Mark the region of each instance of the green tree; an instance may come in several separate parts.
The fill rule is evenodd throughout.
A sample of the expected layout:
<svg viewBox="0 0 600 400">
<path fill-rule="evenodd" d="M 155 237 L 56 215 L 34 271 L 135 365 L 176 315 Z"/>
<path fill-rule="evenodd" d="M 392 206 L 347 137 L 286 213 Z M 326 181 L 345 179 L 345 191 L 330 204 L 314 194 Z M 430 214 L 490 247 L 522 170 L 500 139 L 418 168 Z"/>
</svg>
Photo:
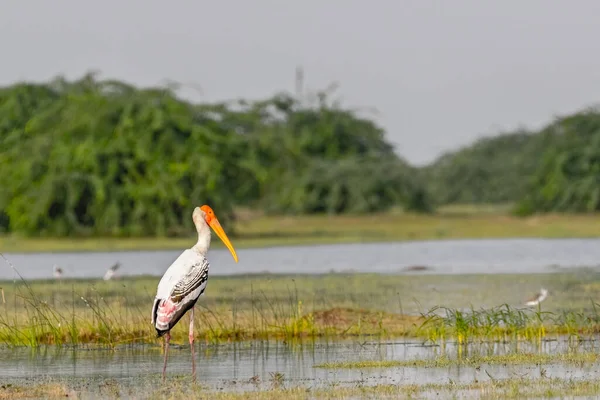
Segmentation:
<svg viewBox="0 0 600 400">
<path fill-rule="evenodd" d="M 540 154 L 548 147 L 548 136 L 523 130 L 512 133 L 502 134 L 495 137 L 479 139 L 473 144 L 460 150 L 445 154 L 432 164 L 422 169 L 421 174 L 423 180 L 427 182 L 427 188 L 436 204 L 471 204 L 516 202 L 524 195 L 531 177 L 540 165 Z"/>
<path fill-rule="evenodd" d="M 396 205 L 416 210 L 429 211 L 427 196 L 413 169 L 394 154 L 392 146 L 385 141 L 383 130 L 371 121 L 330 102 L 325 92 L 318 93 L 316 105 L 282 93 L 254 102 L 242 101 L 208 104 L 194 104 L 180 99 L 170 88 L 139 88 L 114 80 L 98 80 L 93 73 L 71 82 L 60 77 L 46 84 L 17 84 L 0 90 L 0 225 L 0 230 L 31 235 L 74 236 L 97 235 L 185 235 L 192 229 L 191 212 L 194 207 L 206 203 L 213 206 L 226 227 L 231 230 L 235 206 L 260 207 L 273 212 L 298 213 L 328 212 L 332 213 L 380 211 Z"/>
<path fill-rule="evenodd" d="M 553 138 L 552 143 L 541 156 L 541 165 L 532 179 L 526 193 L 518 204 L 516 211 L 523 215 L 541 212 L 590 212 L 600 210 L 600 111 L 596 109 L 590 109 L 560 119 L 544 129 L 541 134 Z"/>
</svg>

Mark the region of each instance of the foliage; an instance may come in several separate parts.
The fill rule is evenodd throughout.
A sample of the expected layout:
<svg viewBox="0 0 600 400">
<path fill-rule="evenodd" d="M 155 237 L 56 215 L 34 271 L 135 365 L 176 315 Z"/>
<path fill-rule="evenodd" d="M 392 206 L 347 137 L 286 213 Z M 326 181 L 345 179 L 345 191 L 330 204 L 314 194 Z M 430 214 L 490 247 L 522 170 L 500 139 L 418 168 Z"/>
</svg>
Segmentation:
<svg viewBox="0 0 600 400">
<path fill-rule="evenodd" d="M 242 101 L 212 104 L 193 104 L 178 98 L 171 88 L 136 88 L 122 82 L 98 79 L 91 74 L 72 82 L 59 78 L 44 84 L 22 83 L 0 89 L 0 230 L 31 235 L 76 236 L 103 235 L 126 236 L 155 235 L 177 236 L 190 232 L 192 207 L 206 203 L 213 205 L 225 227 L 231 226 L 234 206 L 249 206 L 282 213 L 337 213 L 379 211 L 399 204 L 411 209 L 426 211 L 430 209 L 423 187 L 417 180 L 413 169 L 395 155 L 382 130 L 372 122 L 329 101 L 329 92 L 318 93 L 315 101 L 278 94 L 265 100 L 252 102 Z"/>
<path fill-rule="evenodd" d="M 554 138 L 552 146 L 548 146 L 541 159 L 541 165 L 532 180 L 524 197 L 519 203 L 516 211 L 523 215 L 539 212 L 590 212 L 600 210 L 600 109 L 590 109 L 560 119 L 547 127 L 541 134 Z"/>
<path fill-rule="evenodd" d="M 591 212 L 600 210 L 600 109 L 591 108 L 571 115 L 559 118 L 537 132 L 520 131 L 491 138 L 481 139 L 471 146 L 442 156 L 433 164 L 424 168 L 420 172 L 436 205 L 458 203 L 516 203 L 515 212 L 519 215 L 549 212 Z"/>
<path fill-rule="evenodd" d="M 442 156 L 431 165 L 423 169 L 422 174 L 430 193 L 435 200 L 437 204 L 466 204 L 499 203 L 514 202 L 523 196 L 529 183 L 528 178 L 537 170 L 539 163 L 539 153 L 545 149 L 548 144 L 545 136 L 524 130 L 520 130 L 516 132 L 503 134 L 495 137 L 479 139 L 472 145 L 454 152 L 448 153 Z"/>
</svg>

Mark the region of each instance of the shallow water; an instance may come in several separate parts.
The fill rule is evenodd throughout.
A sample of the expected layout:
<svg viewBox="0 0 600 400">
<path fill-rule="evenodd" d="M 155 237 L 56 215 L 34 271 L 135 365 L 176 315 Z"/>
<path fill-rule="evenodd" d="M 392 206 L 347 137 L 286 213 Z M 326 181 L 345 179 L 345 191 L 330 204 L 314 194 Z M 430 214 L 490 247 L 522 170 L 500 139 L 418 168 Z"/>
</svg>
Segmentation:
<svg viewBox="0 0 600 400">
<path fill-rule="evenodd" d="M 473 367 L 457 366 L 438 368 L 395 367 L 391 368 L 343 369 L 314 368 L 318 363 L 369 360 L 403 360 L 431 358 L 444 354 L 455 358 L 457 349 L 452 343 L 445 346 L 425 346 L 418 340 L 361 343 L 357 341 L 313 342 L 302 345 L 289 345 L 279 342 L 249 342 L 221 345 L 197 344 L 197 382 L 212 390 L 251 390 L 272 388 L 276 383 L 275 374 L 282 374 L 281 384 L 287 388 L 302 385 L 313 388 L 334 385 L 412 384 L 445 383 L 452 381 L 458 383 L 488 380 L 490 374 L 495 380 L 527 375 L 532 378 L 540 377 L 542 367 L 549 377 L 600 379 L 599 364 L 577 365 L 558 364 L 509 366 L 503 365 L 483 365 L 479 370 Z M 162 366 L 162 354 L 157 346 L 129 346 L 113 350 L 49 349 L 34 352 L 29 349 L 0 349 L 0 380 L 4 383 L 20 383 L 51 378 L 68 382 L 86 380 L 92 383 L 90 391 L 97 391 L 103 381 L 110 381 L 120 387 L 147 391 L 160 384 L 160 374 Z M 569 349 L 569 342 L 562 339 L 541 344 L 521 343 L 502 344 L 496 343 L 474 345 L 467 348 L 469 354 L 477 353 L 482 355 L 503 354 L 518 351 L 549 353 L 564 352 Z M 177 375 L 189 376 L 191 368 L 189 346 L 171 346 L 168 373 L 172 380 Z M 577 350 L 598 351 L 600 342 L 593 340 L 579 343 Z"/>
<path fill-rule="evenodd" d="M 224 275 L 267 272 L 276 273 L 326 273 L 334 270 L 338 272 L 351 271 L 357 272 L 400 273 L 410 266 L 427 266 L 431 269 L 411 273 L 461 274 L 470 273 L 531 273 L 552 272 L 555 267 L 570 268 L 584 266 L 595 266 L 600 264 L 600 239 L 489 239 L 483 240 L 454 240 L 309 246 L 239 249 L 238 254 L 240 262 L 236 264 L 226 249 L 214 249 L 210 251 L 211 271 L 212 275 Z M 123 275 L 162 275 L 171 262 L 179 255 L 180 251 L 132 251 L 128 252 L 107 252 L 4 254 L 16 267 L 24 278 L 31 279 L 51 278 L 53 263 L 63 267 L 65 277 L 78 277 L 87 278 L 103 276 L 108 267 L 118 261 L 122 264 L 119 273 Z M 17 274 L 4 264 L 0 269 L 0 279 L 15 279 Z"/>
</svg>

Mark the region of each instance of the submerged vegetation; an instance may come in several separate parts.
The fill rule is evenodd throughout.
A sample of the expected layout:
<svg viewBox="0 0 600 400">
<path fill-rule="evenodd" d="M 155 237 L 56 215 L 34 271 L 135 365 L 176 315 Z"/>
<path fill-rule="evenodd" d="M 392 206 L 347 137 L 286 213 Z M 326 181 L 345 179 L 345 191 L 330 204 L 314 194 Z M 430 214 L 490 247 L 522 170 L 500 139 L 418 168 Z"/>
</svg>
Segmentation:
<svg viewBox="0 0 600 400">
<path fill-rule="evenodd" d="M 591 336 L 600 332 L 599 305 L 592 300 L 600 285 L 600 272 L 590 267 L 575 272 L 528 275 L 472 275 L 454 276 L 409 274 L 399 275 L 332 273 L 320 275 L 277 275 L 213 276 L 209 284 L 210 288 L 196 306 L 196 337 L 210 354 L 222 343 L 247 339 L 281 340 L 289 351 L 317 343 L 316 337 L 331 341 L 349 337 L 357 348 L 374 350 L 351 352 L 358 359 L 314 365 L 318 370 L 357 369 L 360 375 L 375 371 L 381 380 L 360 379 L 340 382 L 300 382 L 281 373 L 263 369 L 259 376 L 250 368 L 230 382 L 215 384 L 214 379 L 206 378 L 210 386 L 190 384 L 190 376 L 170 375 L 165 385 L 159 385 L 159 366 L 132 379 L 105 377 L 37 378 L 30 382 L 4 380 L 0 390 L 0 398 L 62 398 L 89 395 L 111 398 L 143 396 L 147 398 L 265 399 L 288 398 L 397 398 L 435 395 L 445 397 L 508 399 L 579 395 L 594 396 L 600 392 L 597 376 L 584 376 L 578 379 L 559 376 L 548 365 L 570 365 L 579 368 L 600 363 L 598 344 Z M 161 349 L 148 315 L 156 283 L 155 276 L 104 280 L 5 281 L 0 283 L 0 346 L 28 346 L 44 352 L 44 344 L 67 345 L 69 353 L 79 348 L 103 347 L 119 352 L 125 348 L 140 352 L 135 343 L 148 343 L 154 352 Z M 467 377 L 420 381 L 387 384 L 386 373 L 395 369 L 422 371 L 427 377 L 427 368 L 448 368 L 454 366 L 474 371 Z M 397 358 L 385 354 L 386 339 L 407 336 L 434 356 Z M 551 294 L 540 307 L 523 308 L 521 299 L 540 286 L 548 287 Z M 187 342 L 187 326 L 184 322 L 172 330 L 174 344 Z M 510 369 L 509 373 L 501 372 L 493 367 Z M 361 354 L 371 354 L 371 359 L 361 359 Z"/>
<path fill-rule="evenodd" d="M 380 384 L 370 385 L 359 382 L 350 385 L 334 384 L 324 387 L 310 387 L 302 386 L 282 387 L 278 386 L 260 390 L 212 390 L 180 380 L 172 381 L 165 385 L 158 386 L 155 380 L 142 381 L 137 387 L 123 383 L 106 382 L 92 386 L 77 382 L 67 382 L 52 380 L 48 383 L 29 385 L 5 385 L 0 388 L 0 399 L 37 398 L 45 398 L 49 399 L 93 395 L 113 399 L 143 394 L 144 398 L 153 399 L 183 399 L 240 400 L 244 399 L 261 400 L 277 400 L 283 398 L 293 400 L 303 400 L 307 398 L 324 399 L 369 398 L 386 399 L 409 398 L 425 396 L 433 396 L 445 398 L 512 399 L 533 398 L 561 398 L 575 396 L 598 396 L 600 392 L 600 383 L 597 379 L 551 378 L 530 377 L 526 376 L 503 379 L 474 380 L 468 383 L 445 382 L 425 384 Z"/>
<path fill-rule="evenodd" d="M 429 359 L 425 358 L 397 360 L 373 360 L 355 361 L 337 362 L 315 365 L 314 368 L 337 369 L 354 369 L 377 368 L 409 367 L 424 368 L 440 368 L 454 366 L 464 366 L 477 367 L 483 365 L 528 365 L 558 363 L 563 364 L 582 364 L 597 363 L 600 359 L 600 355 L 597 351 L 576 351 L 569 353 L 555 353 L 551 354 L 526 352 L 516 352 L 505 354 L 479 355 L 460 357 L 454 357 L 447 355 Z"/>
</svg>

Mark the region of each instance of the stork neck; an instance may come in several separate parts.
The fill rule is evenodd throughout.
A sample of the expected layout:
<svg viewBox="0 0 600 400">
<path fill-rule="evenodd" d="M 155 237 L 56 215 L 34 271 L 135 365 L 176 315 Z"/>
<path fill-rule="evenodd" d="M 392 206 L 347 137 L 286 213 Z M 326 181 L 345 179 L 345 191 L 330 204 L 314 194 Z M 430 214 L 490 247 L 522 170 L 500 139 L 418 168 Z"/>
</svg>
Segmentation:
<svg viewBox="0 0 600 400">
<path fill-rule="evenodd" d="M 203 229 L 198 232 L 198 238 L 197 243 L 193 246 L 193 250 L 197 252 L 202 255 L 206 255 L 210 246 L 211 238 L 211 234 L 210 229 Z"/>
</svg>

